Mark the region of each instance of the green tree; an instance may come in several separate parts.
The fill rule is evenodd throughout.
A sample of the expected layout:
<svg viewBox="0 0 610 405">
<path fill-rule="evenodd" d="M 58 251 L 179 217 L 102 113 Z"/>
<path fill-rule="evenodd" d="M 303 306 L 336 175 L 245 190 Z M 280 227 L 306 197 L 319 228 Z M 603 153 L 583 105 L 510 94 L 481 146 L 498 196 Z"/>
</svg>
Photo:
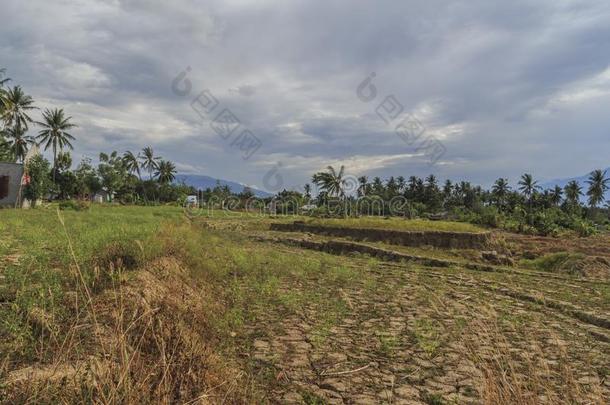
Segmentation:
<svg viewBox="0 0 610 405">
<path fill-rule="evenodd" d="M 98 172 L 101 182 L 102 187 L 106 189 L 112 201 L 114 194 L 126 184 L 128 174 L 122 159 L 115 150 L 109 155 L 105 153 L 100 153 L 99 158 Z"/>
<path fill-rule="evenodd" d="M 30 145 L 35 143 L 34 138 L 26 134 L 25 130 L 19 125 L 11 128 L 7 128 L 4 132 L 8 141 L 8 145 L 10 153 L 15 160 L 19 162 L 23 163 L 27 154 Z"/>
<path fill-rule="evenodd" d="M 358 178 L 359 186 L 357 190 L 357 193 L 358 197 L 363 197 L 369 194 L 370 185 L 368 183 L 368 179 L 366 176 L 362 176 Z"/>
<path fill-rule="evenodd" d="M 14 159 L 13 155 L 11 151 L 10 144 L 6 138 L 3 132 L 0 132 L 0 162 L 3 161 L 11 161 Z"/>
<path fill-rule="evenodd" d="M 128 172 L 132 174 L 136 174 L 141 181 L 140 165 L 138 160 L 140 156 L 136 156 L 130 151 L 126 151 L 123 155 L 122 159 Z"/>
<path fill-rule="evenodd" d="M 170 183 L 175 180 L 176 168 L 172 162 L 164 160 L 160 160 L 157 166 L 157 169 L 155 175 L 160 184 L 166 184 Z"/>
<path fill-rule="evenodd" d="M 311 185 L 308 183 L 304 185 L 304 193 L 305 197 L 307 200 L 308 202 L 311 198 Z"/>
<path fill-rule="evenodd" d="M 1 118 L 5 127 L 15 127 L 19 126 L 25 130 L 29 129 L 27 125 L 33 121 L 27 112 L 36 109 L 34 102 L 31 96 L 25 94 L 20 86 L 16 86 L 3 92 L 2 103 L 3 105 Z"/>
<path fill-rule="evenodd" d="M 3 122 L 3 124 L 0 128 L 0 161 L 11 161 L 14 159 L 13 155 L 11 151 L 10 144 L 6 138 L 6 134 L 3 130 L 5 126 Z M 6 70 L 2 67 L 0 70 L 0 119 L 4 118 L 4 113 L 6 93 L 4 86 L 10 79 L 5 77 Z"/>
<path fill-rule="evenodd" d="M 45 143 L 44 149 L 46 150 L 50 147 L 52 147 L 53 153 L 53 180 L 55 183 L 55 176 L 57 160 L 57 156 L 58 148 L 60 152 L 66 147 L 69 149 L 73 149 L 72 142 L 75 138 L 67 131 L 77 126 L 69 121 L 73 118 L 71 117 L 66 117 L 64 113 L 63 109 L 56 109 L 52 110 L 46 109 L 43 113 L 43 121 L 37 123 L 43 128 L 39 133 L 37 138 L 41 143 Z"/>
<path fill-rule="evenodd" d="M 606 192 L 610 187 L 610 178 L 607 177 L 607 172 L 598 169 L 591 173 L 587 182 L 589 186 L 587 193 L 589 204 L 592 209 L 596 209 L 604 200 L 604 196 Z"/>
<path fill-rule="evenodd" d="M 140 158 L 142 162 L 141 167 L 146 170 L 149 174 L 149 179 L 152 180 L 154 171 L 158 169 L 158 167 L 160 158 L 155 157 L 153 149 L 150 147 L 145 147 L 142 151 Z"/>
<path fill-rule="evenodd" d="M 24 187 L 23 194 L 25 198 L 31 201 L 32 206 L 35 206 L 38 200 L 43 198 L 48 195 L 51 184 L 49 181 L 50 173 L 50 167 L 49 162 L 40 155 L 36 155 L 30 160 L 26 166 L 26 172 L 30 178 L 29 183 Z"/>
<path fill-rule="evenodd" d="M 510 191 L 510 187 L 507 179 L 503 178 L 499 178 L 494 184 L 491 191 L 492 197 L 496 204 L 499 209 L 504 209 L 505 207 L 507 197 Z"/>
<path fill-rule="evenodd" d="M 75 188 L 76 193 L 80 198 L 84 198 L 87 196 L 92 196 L 101 190 L 102 186 L 98 175 L 89 158 L 84 158 L 74 172 L 76 185 Z"/>
<path fill-rule="evenodd" d="M 570 181 L 564 188 L 564 192 L 566 197 L 566 201 L 569 205 L 574 206 L 579 205 L 580 197 L 583 196 L 582 188 L 577 181 Z"/>
<path fill-rule="evenodd" d="M 519 186 L 519 190 L 524 196 L 527 200 L 530 211 L 531 212 L 533 201 L 534 195 L 542 188 L 538 184 L 538 182 L 534 180 L 532 175 L 525 173 L 521 178 L 518 184 Z"/>
<path fill-rule="evenodd" d="M 556 185 L 550 192 L 550 199 L 551 203 L 555 206 L 559 206 L 561 203 L 563 195 L 563 190 L 560 186 Z"/>
<path fill-rule="evenodd" d="M 327 166 L 327 171 L 315 173 L 312 177 L 312 182 L 318 186 L 322 190 L 332 197 L 344 197 L 344 191 L 345 179 L 343 178 L 345 169 L 343 165 L 338 172 L 331 166 Z"/>
</svg>

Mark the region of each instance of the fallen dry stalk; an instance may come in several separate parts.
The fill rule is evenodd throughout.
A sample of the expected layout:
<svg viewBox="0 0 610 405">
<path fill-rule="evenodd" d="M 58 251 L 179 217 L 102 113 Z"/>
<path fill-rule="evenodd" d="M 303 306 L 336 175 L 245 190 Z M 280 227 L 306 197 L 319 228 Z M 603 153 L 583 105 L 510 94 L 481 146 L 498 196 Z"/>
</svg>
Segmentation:
<svg viewBox="0 0 610 405">
<path fill-rule="evenodd" d="M 319 375 L 323 376 L 339 376 L 343 375 L 352 374 L 362 371 L 369 368 L 372 364 L 370 363 L 357 369 L 345 371 L 340 372 L 328 373 L 324 371 Z"/>
</svg>

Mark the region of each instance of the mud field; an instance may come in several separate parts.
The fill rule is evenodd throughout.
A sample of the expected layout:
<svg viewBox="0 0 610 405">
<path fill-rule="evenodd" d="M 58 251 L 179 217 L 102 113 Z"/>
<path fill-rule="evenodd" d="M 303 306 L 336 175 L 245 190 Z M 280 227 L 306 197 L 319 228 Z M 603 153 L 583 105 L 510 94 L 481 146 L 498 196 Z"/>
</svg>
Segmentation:
<svg viewBox="0 0 610 405">
<path fill-rule="evenodd" d="M 607 282 L 579 277 L 570 277 L 514 267 L 491 266 L 440 259 L 436 250 L 410 255 L 392 250 L 395 246 L 354 243 L 351 239 L 297 232 L 286 232 L 287 228 L 273 227 L 283 231 L 251 232 L 242 230 L 259 243 L 274 243 L 283 254 L 299 255 L 314 250 L 345 257 L 347 265 L 363 275 L 339 285 L 320 276 L 298 284 L 287 283 L 281 286 L 286 291 L 334 298 L 340 309 L 328 320 L 328 304 L 316 300 L 297 311 L 282 309 L 264 312 L 255 325 L 249 325 L 243 344 L 250 347 L 247 355 L 254 373 L 268 388 L 268 400 L 279 403 L 403 403 L 407 404 L 548 403 L 604 403 L 610 400 L 610 296 Z"/>
</svg>

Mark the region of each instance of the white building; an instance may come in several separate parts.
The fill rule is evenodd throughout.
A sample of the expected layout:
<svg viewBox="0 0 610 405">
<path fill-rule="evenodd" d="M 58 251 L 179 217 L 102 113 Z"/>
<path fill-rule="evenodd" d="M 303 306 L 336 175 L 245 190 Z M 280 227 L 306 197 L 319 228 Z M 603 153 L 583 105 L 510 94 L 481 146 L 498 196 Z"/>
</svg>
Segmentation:
<svg viewBox="0 0 610 405">
<path fill-rule="evenodd" d="M 12 163 L 4 163 L 0 162 L 0 207 L 5 208 L 17 208 L 21 207 L 23 197 L 22 196 L 22 182 L 24 171 L 24 167 L 22 164 Z"/>
</svg>

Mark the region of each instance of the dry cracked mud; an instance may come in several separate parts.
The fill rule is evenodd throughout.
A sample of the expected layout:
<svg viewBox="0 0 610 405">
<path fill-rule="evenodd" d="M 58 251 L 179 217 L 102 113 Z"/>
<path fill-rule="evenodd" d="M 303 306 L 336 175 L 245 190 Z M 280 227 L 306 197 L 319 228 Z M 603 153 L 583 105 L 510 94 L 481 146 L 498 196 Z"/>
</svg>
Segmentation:
<svg viewBox="0 0 610 405">
<path fill-rule="evenodd" d="M 509 402 L 512 394 L 530 398 L 532 403 L 596 403 L 610 400 L 610 346 L 606 339 L 608 330 L 587 323 L 546 306 L 486 288 L 490 282 L 469 271 L 454 272 L 407 263 L 391 264 L 360 258 L 350 258 L 350 265 L 367 272 L 367 276 L 341 287 L 314 277 L 298 285 L 282 285 L 287 292 L 316 291 L 323 300 L 315 300 L 293 311 L 265 312 L 249 329 L 245 340 L 251 344 L 249 356 L 253 370 L 268 388 L 268 400 L 277 403 L 405 403 L 491 403 L 499 398 Z M 287 252 L 299 255 L 300 248 L 280 246 Z M 329 296 L 334 306 L 333 316 L 328 315 Z M 572 288 L 581 288 L 577 282 Z"/>
</svg>

